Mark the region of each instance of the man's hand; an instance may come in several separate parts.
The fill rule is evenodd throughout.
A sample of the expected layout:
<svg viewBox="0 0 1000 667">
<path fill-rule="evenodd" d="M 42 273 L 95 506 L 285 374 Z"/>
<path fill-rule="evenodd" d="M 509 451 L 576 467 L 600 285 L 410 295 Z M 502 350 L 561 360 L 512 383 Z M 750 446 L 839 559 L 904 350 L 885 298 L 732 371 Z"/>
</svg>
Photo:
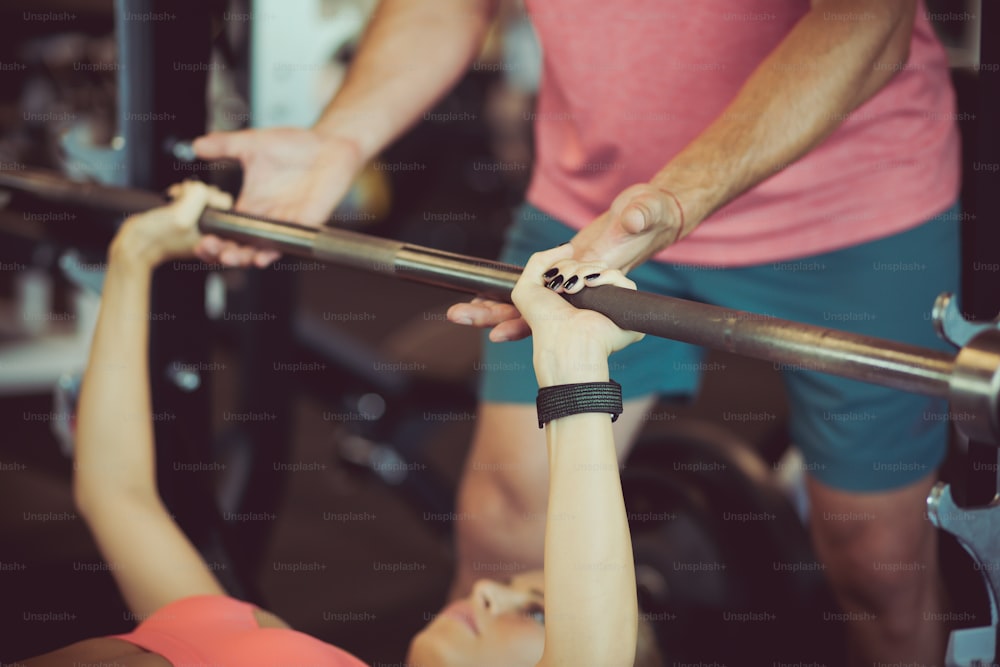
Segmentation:
<svg viewBox="0 0 1000 667">
<path fill-rule="evenodd" d="M 349 139 L 327 136 L 323 137 L 311 130 L 295 128 L 275 128 L 210 134 L 196 140 L 193 147 L 199 157 L 205 159 L 229 158 L 239 160 L 244 170 L 243 186 L 235 205 L 235 211 L 318 227 L 327 220 L 335 207 L 347 192 L 354 178 L 363 165 L 358 147 Z M 198 245 L 198 256 L 205 261 L 222 263 L 231 266 L 266 266 L 279 256 L 277 252 L 259 250 L 207 235 Z"/>
<path fill-rule="evenodd" d="M 519 340 L 529 336 L 531 332 L 528 325 L 514 306 L 508 304 L 480 298 L 475 298 L 469 302 L 464 302 L 451 306 L 447 312 L 447 318 L 453 323 L 481 328 L 492 328 L 489 337 L 492 342 L 501 342 Z"/>
<path fill-rule="evenodd" d="M 574 249 L 574 259 L 581 261 L 600 261 L 613 268 L 626 272 L 641 264 L 658 252 L 679 240 L 690 229 L 684 229 L 685 221 L 680 202 L 671 192 L 652 183 L 632 185 L 620 193 L 607 211 L 577 233 L 571 242 Z"/>
<path fill-rule="evenodd" d="M 667 190 L 651 183 L 631 186 L 617 196 L 608 210 L 579 232 L 571 241 L 574 260 L 586 262 L 600 262 L 606 267 L 627 271 L 642 263 L 659 251 L 675 242 L 692 230 L 686 226 L 679 200 Z M 531 334 L 530 329 L 514 306 L 477 298 L 470 302 L 453 305 L 448 312 L 448 319 L 455 323 L 485 328 L 492 327 L 489 340 L 496 342 L 519 340 Z"/>
</svg>

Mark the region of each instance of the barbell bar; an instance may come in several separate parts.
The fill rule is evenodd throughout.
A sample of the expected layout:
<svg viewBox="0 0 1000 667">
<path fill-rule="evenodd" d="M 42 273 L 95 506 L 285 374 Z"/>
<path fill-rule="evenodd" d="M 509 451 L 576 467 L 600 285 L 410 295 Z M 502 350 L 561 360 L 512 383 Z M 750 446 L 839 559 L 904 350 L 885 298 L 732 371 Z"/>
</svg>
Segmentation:
<svg viewBox="0 0 1000 667">
<path fill-rule="evenodd" d="M 677 298 L 607 286 L 586 289 L 567 298 L 575 306 L 600 312 L 623 328 L 772 362 L 777 369 L 821 372 L 914 393 L 949 398 L 953 418 L 960 430 L 973 439 L 1000 444 L 1000 331 L 990 330 L 976 336 L 957 355 L 892 341 Z M 521 272 L 521 267 L 329 227 L 316 228 L 209 208 L 200 217 L 199 228 L 204 233 L 284 253 L 450 289 L 509 303 L 511 291 Z M 0 188 L 70 207 L 130 214 L 159 206 L 167 201 L 161 195 L 147 191 L 71 181 L 55 173 L 23 168 L 0 170 Z"/>
</svg>

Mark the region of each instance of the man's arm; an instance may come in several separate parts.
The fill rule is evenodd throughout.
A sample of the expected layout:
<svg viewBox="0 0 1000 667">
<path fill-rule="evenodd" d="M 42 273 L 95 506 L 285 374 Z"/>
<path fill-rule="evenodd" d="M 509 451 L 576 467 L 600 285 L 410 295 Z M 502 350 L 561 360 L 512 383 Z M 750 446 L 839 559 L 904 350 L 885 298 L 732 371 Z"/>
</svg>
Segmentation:
<svg viewBox="0 0 1000 667">
<path fill-rule="evenodd" d="M 918 0 L 814 0 L 812 9 L 749 78 L 738 95 L 719 118 L 651 180 L 675 194 L 683 206 L 687 224 L 685 234 L 714 211 L 810 151 L 835 130 L 850 113 L 880 90 L 907 60 Z"/>
<path fill-rule="evenodd" d="M 626 271 L 644 262 L 660 250 L 692 232 L 709 215 L 812 150 L 839 126 L 845 117 L 881 89 L 907 61 L 918 0 L 813 0 L 813 7 L 751 75 L 730 105 L 694 140 L 646 183 L 629 187 L 615 199 L 608 211 L 582 230 L 572 241 L 580 259 L 599 258 Z"/>
<path fill-rule="evenodd" d="M 382 0 L 355 57 L 342 86 L 313 128 L 270 128 L 211 133 L 194 141 L 194 150 L 204 159 L 235 158 L 244 166 L 244 181 L 235 209 L 249 213 L 316 226 L 326 222 L 364 165 L 418 120 L 457 82 L 477 54 L 499 0 Z M 265 265 L 277 257 L 275 252 L 261 251 L 209 236 L 202 240 L 198 253 L 203 259 L 233 265 Z"/>
<path fill-rule="evenodd" d="M 372 158 L 413 124 L 459 80 L 478 53 L 490 22 L 498 7 L 499 0 L 431 0 L 423 3 L 410 0 L 383 0 L 379 5 L 347 74 L 344 83 L 313 128 L 321 135 L 350 138 L 357 146 L 363 163 Z"/>
</svg>

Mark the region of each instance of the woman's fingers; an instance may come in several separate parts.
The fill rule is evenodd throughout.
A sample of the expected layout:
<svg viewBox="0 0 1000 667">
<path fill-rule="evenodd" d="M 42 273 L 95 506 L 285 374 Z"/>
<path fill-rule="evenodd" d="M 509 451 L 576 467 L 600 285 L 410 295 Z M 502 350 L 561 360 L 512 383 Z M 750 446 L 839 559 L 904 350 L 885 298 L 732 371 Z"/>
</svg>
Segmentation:
<svg viewBox="0 0 1000 667">
<path fill-rule="evenodd" d="M 575 294 L 588 285 L 585 277 L 589 276 L 598 275 L 607 268 L 605 264 L 597 262 L 577 262 L 573 260 L 567 260 L 556 264 L 551 270 L 557 270 L 557 274 L 548 285 L 552 289 L 562 293 Z"/>
<path fill-rule="evenodd" d="M 625 276 L 620 270 L 614 269 L 604 269 L 600 271 L 583 276 L 586 286 L 593 287 L 604 285 L 610 285 L 624 288 L 634 290 L 636 289 L 636 283 Z"/>
<path fill-rule="evenodd" d="M 213 186 L 209 186 L 209 193 L 208 206 L 223 210 L 231 209 L 234 201 L 232 195 Z"/>
<path fill-rule="evenodd" d="M 603 285 L 611 285 L 636 290 L 636 284 L 629 279 L 619 270 L 608 268 L 606 264 L 599 262 L 580 262 L 570 259 L 557 262 L 542 274 L 548 288 L 561 293 L 575 294 L 585 288 Z"/>
<path fill-rule="evenodd" d="M 194 226 L 209 200 L 209 191 L 206 185 L 197 181 L 185 181 L 170 188 L 174 201 L 167 207 L 175 225 L 182 228 L 188 228 Z"/>
<path fill-rule="evenodd" d="M 567 243 L 552 249 L 536 253 L 530 257 L 521 275 L 530 279 L 535 284 L 546 282 L 543 278 L 543 274 L 559 261 L 569 259 L 573 254 L 573 249 L 571 245 Z"/>
<path fill-rule="evenodd" d="M 217 188 L 195 180 L 189 180 L 169 186 L 167 193 L 173 200 L 169 206 L 176 225 L 183 228 L 194 226 L 206 206 L 221 209 L 231 208 L 233 199 L 229 194 Z"/>
</svg>

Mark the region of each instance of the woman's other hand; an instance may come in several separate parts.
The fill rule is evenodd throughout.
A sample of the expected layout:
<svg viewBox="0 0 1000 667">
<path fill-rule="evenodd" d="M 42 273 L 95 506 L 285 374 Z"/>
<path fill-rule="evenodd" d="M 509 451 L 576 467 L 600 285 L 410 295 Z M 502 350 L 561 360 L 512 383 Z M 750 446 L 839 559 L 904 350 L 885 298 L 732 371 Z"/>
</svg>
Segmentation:
<svg viewBox="0 0 1000 667">
<path fill-rule="evenodd" d="M 171 186 L 167 192 L 174 200 L 166 205 L 128 218 L 121 226 L 111 246 L 111 256 L 120 260 L 136 263 L 152 268 L 166 261 L 192 257 L 201 237 L 196 223 L 207 206 L 220 209 L 229 209 L 232 205 L 232 197 L 226 193 L 198 181 L 189 180 Z"/>
</svg>

